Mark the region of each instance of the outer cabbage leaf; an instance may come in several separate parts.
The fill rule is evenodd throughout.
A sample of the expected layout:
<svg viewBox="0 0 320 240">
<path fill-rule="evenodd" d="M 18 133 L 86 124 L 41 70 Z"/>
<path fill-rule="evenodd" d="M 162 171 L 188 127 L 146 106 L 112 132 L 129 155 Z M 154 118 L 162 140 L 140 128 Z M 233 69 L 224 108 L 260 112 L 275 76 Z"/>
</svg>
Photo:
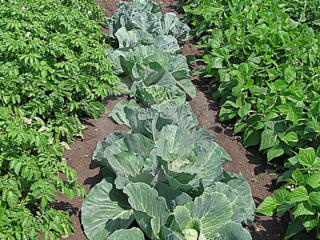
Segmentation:
<svg viewBox="0 0 320 240">
<path fill-rule="evenodd" d="M 134 0 L 131 3 L 121 2 L 117 11 L 112 18 L 107 19 L 107 23 L 109 27 L 109 35 L 114 38 L 119 29 L 124 28 L 128 31 L 135 30 L 141 30 L 150 34 L 155 37 L 161 35 L 171 35 L 176 38 L 180 42 L 185 42 L 188 38 L 190 28 L 186 24 L 182 23 L 176 15 L 172 13 L 167 13 L 163 15 L 159 12 L 161 10 L 161 6 L 151 1 Z"/>
<path fill-rule="evenodd" d="M 171 35 L 175 37 L 179 42 L 184 42 L 188 40 L 189 31 L 190 29 L 187 25 L 182 23 L 177 16 L 173 13 L 166 13 L 161 17 L 160 24 L 160 29 L 159 33 L 163 35 Z"/>
<path fill-rule="evenodd" d="M 146 214 L 152 218 L 150 222 L 153 233 L 156 237 L 158 237 L 162 226 L 164 226 L 169 216 L 169 210 L 166 203 L 165 199 L 163 197 L 159 197 L 157 191 L 144 183 L 132 183 L 127 185 L 124 189 L 124 193 L 126 193 L 129 197 L 128 201 L 134 210 L 146 213 Z"/>
<path fill-rule="evenodd" d="M 206 187 L 210 186 L 222 173 L 222 164 L 232 159 L 230 157 L 223 148 L 213 141 L 215 139 L 211 134 L 211 139 L 209 138 L 210 134 L 202 129 L 194 129 L 191 133 L 186 129 L 171 125 L 168 125 L 163 127 L 155 143 L 156 147 L 152 154 L 159 156 L 164 161 L 160 161 L 167 176 L 170 186 L 186 192 L 192 195 L 199 194 L 197 191 L 201 191 L 201 186 Z"/>
<path fill-rule="evenodd" d="M 82 212 L 81 217 L 82 223 L 86 236 L 91 240 L 104 240 L 113 232 L 118 229 L 125 228 L 129 227 L 134 219 L 133 212 L 130 206 L 126 200 L 125 195 L 118 191 L 113 189 L 112 184 L 106 179 L 104 179 L 94 187 L 90 192 L 86 199 L 85 199 L 81 209 Z"/>
<path fill-rule="evenodd" d="M 168 125 L 176 125 L 182 128 L 191 129 L 197 126 L 198 122 L 195 115 L 192 110 L 188 104 L 184 104 L 180 106 L 172 106 L 170 107 L 162 105 L 154 105 L 150 108 L 140 108 L 138 104 L 133 100 L 128 103 L 123 101 L 118 103 L 114 108 L 110 115 L 118 124 L 124 124 L 131 128 L 133 132 L 137 133 L 141 133 L 155 140 L 158 136 L 163 126 Z"/>
<path fill-rule="evenodd" d="M 242 223 L 243 221 L 246 225 L 250 225 L 254 219 L 255 211 L 255 205 L 253 200 L 250 186 L 246 180 L 240 175 L 236 175 L 236 177 L 229 179 L 224 180 L 224 182 L 218 182 L 207 188 L 205 192 L 208 193 L 219 192 L 225 194 L 227 198 L 228 198 L 232 205 L 233 214 L 232 219 L 235 222 Z"/>
<path fill-rule="evenodd" d="M 148 46 L 138 46 L 134 48 L 126 48 L 118 49 L 109 54 L 108 57 L 110 61 L 114 62 L 115 66 L 114 71 L 118 74 L 124 74 L 130 77 L 124 80 L 128 90 L 132 96 L 136 96 L 137 86 L 141 87 L 149 87 L 153 85 L 166 86 L 170 86 L 175 85 L 182 89 L 189 97 L 193 98 L 196 94 L 195 88 L 189 79 L 191 76 L 190 70 L 189 70 L 186 57 L 168 52 L 164 52 L 159 48 L 153 45 Z"/>
<path fill-rule="evenodd" d="M 154 23 L 158 21 L 159 18 L 161 18 L 161 14 L 159 11 L 161 10 L 161 6 L 150 0 L 149 1 L 139 0 L 135 0 L 130 3 L 126 2 L 120 2 L 118 5 L 118 9 L 114 15 L 106 20 L 109 27 L 109 34 L 111 37 L 115 37 L 115 34 L 120 28 L 125 27 L 129 31 L 133 29 L 140 29 L 150 33 L 152 32 L 154 27 Z"/>
<path fill-rule="evenodd" d="M 114 131 L 116 132 L 111 133 L 108 137 L 103 140 L 98 142 L 97 145 L 97 146 L 94 152 L 92 160 L 93 160 L 109 168 L 110 167 L 104 154 L 105 149 L 109 146 L 115 141 L 124 137 L 125 137 L 126 133 L 124 132 L 118 131 Z"/>
<path fill-rule="evenodd" d="M 123 138 L 118 139 L 105 149 L 104 155 L 108 162 L 111 167 L 117 176 L 122 176 L 126 177 L 139 175 L 147 163 L 147 159 L 151 150 L 154 146 L 153 141 L 146 137 L 140 134 L 134 134 L 126 133 Z"/>
<path fill-rule="evenodd" d="M 130 229 L 123 229 L 115 231 L 113 234 L 112 233 L 108 239 L 109 240 L 124 240 L 129 239 L 140 240 L 145 240 L 143 232 L 140 229 L 136 228 L 132 228 Z"/>
<path fill-rule="evenodd" d="M 250 240 L 251 238 L 250 234 L 243 228 L 241 224 L 232 221 L 232 207 L 230 202 L 224 194 L 215 192 L 209 194 L 205 193 L 195 199 L 193 203 L 189 203 L 184 206 L 177 206 L 175 210 L 174 209 L 175 222 L 180 228 L 174 232 L 182 233 L 186 239 L 200 239 L 204 240 L 209 239 L 224 240 L 228 240 L 232 239 L 237 240 Z"/>
<path fill-rule="evenodd" d="M 118 30 L 116 34 L 115 34 L 119 44 L 119 48 L 134 47 L 140 45 L 153 45 L 163 51 L 173 53 L 182 53 L 177 40 L 175 37 L 168 35 L 163 35 L 154 37 L 150 34 L 142 30 L 135 30 L 127 31 L 127 29 L 123 27 Z"/>
<path fill-rule="evenodd" d="M 136 99 L 137 98 L 143 103 L 149 106 L 153 105 L 158 104 L 166 106 L 179 106 L 185 103 L 186 101 L 186 94 L 180 89 L 176 86 L 173 85 L 165 86 L 154 85 L 149 87 L 143 86 L 141 83 L 141 85 L 137 87 Z"/>
<path fill-rule="evenodd" d="M 212 240 L 250 240 L 252 239 L 248 231 L 245 229 L 243 227 L 240 223 L 232 222 L 230 222 L 222 227 L 219 232 L 218 236 L 212 238 Z"/>
</svg>

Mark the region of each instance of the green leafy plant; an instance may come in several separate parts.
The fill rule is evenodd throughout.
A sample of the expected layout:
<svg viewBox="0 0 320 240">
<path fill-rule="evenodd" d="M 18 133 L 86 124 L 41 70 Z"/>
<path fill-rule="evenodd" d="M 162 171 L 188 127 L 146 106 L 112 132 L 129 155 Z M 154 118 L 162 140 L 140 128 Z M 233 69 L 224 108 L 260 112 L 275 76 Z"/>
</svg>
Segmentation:
<svg viewBox="0 0 320 240">
<path fill-rule="evenodd" d="M 280 188 L 273 192 L 274 197 L 267 197 L 261 204 L 258 209 L 259 212 L 271 216 L 276 212 L 279 216 L 283 216 L 287 212 L 289 212 L 292 220 L 287 230 L 285 239 L 288 239 L 294 236 L 302 238 L 307 238 L 313 236 L 314 239 L 320 239 L 320 230 L 319 226 L 320 216 L 319 217 L 320 207 L 320 147 L 316 153 L 313 148 L 307 148 L 303 149 L 300 149 L 297 155 L 289 159 L 287 165 L 291 167 L 279 177 L 278 182 L 284 182 L 285 184 Z M 303 231 L 304 229 L 310 233 L 307 237 Z"/>
<path fill-rule="evenodd" d="M 133 133 L 115 132 L 99 143 L 94 155 L 94 160 L 105 166 L 106 178 L 94 187 L 82 206 L 82 222 L 88 239 L 110 239 L 133 232 L 143 239 L 143 233 L 135 228 L 127 230 L 116 231 L 120 229 L 125 229 L 137 224 L 150 239 L 168 239 L 172 237 L 176 239 L 228 239 L 235 235 L 240 239 L 251 239 L 250 234 L 242 227 L 241 223 L 251 224 L 254 216 L 254 205 L 249 184 L 242 176 L 228 173 L 222 170 L 222 164 L 231 160 L 227 153 L 215 142 L 215 138 L 203 129 L 196 128 L 191 132 L 187 129 L 169 123 L 159 118 L 151 124 L 157 126 L 156 133 L 144 135 L 144 131 L 140 132 L 136 129 Z M 148 121 L 146 121 L 144 130 L 148 128 Z"/>
<path fill-rule="evenodd" d="M 106 109 L 99 100 L 116 91 L 115 85 L 119 79 L 112 72 L 112 66 L 105 53 L 106 37 L 100 30 L 104 26 L 103 15 L 97 4 L 92 1 L 64 0 L 40 1 L 0 0 L 0 9 L 0 121 L 0 239 L 40 239 L 40 234 L 46 239 L 68 238 L 74 229 L 68 213 L 55 209 L 55 192 L 59 191 L 71 199 L 76 196 L 85 197 L 85 191 L 77 182 L 77 173 L 67 165 L 62 153 L 75 135 L 81 136 L 83 127 L 79 118 L 83 116 L 97 116 Z"/>
<path fill-rule="evenodd" d="M 318 78 L 319 35 L 306 25 L 295 21 L 285 12 L 286 4 L 277 4 L 273 1 L 205 1 L 198 5 L 193 5 L 185 9 L 195 15 L 193 25 L 204 25 L 211 30 L 208 34 L 205 29 L 199 29 L 197 34 L 206 34 L 203 44 L 209 51 L 202 59 L 206 64 L 207 77 L 213 77 L 214 98 L 222 104 L 218 119 L 225 121 L 236 118 L 235 133 L 242 133 L 245 146 L 260 145 L 260 150 L 266 151 L 268 161 L 286 154 L 291 156 L 299 147 L 312 146 L 319 144 L 318 97 L 319 93 Z"/>
<path fill-rule="evenodd" d="M 289 182 L 274 193 L 274 198 L 267 198 L 261 206 L 261 212 L 270 215 L 277 208 L 278 213 L 281 217 L 286 211 L 290 211 L 292 221 L 289 226 L 286 238 L 290 238 L 305 228 L 309 234 L 306 238 L 314 238 L 319 230 L 319 224 L 318 207 L 314 205 L 309 207 L 310 203 L 305 199 L 300 201 L 294 201 L 295 189 L 305 189 L 305 194 L 309 197 L 311 192 L 318 191 L 304 181 L 308 178 L 317 178 L 317 169 L 298 162 L 300 154 L 295 154 L 301 149 L 307 155 L 319 146 L 319 80 L 318 76 L 319 68 L 319 50 L 318 15 L 319 1 L 259 1 L 217 0 L 213 1 L 183 0 L 180 3 L 193 27 L 192 34 L 201 40 L 200 46 L 204 48 L 206 53 L 202 60 L 206 63 L 206 67 L 198 72 L 212 78 L 213 96 L 222 106 L 218 119 L 224 121 L 235 120 L 234 131 L 243 134 L 243 141 L 245 146 L 252 146 L 259 145 L 259 149 L 265 153 L 268 161 L 280 157 L 284 158 L 291 157 L 284 162 L 284 168 L 290 168 L 279 179 L 279 183 L 284 180 Z M 304 207 L 310 211 L 305 211 Z"/>
<path fill-rule="evenodd" d="M 145 102 L 150 105 L 158 103 L 162 103 L 168 105 L 180 105 L 185 102 L 186 94 L 192 98 L 195 96 L 196 92 L 193 85 L 189 79 L 191 75 L 190 70 L 189 70 L 186 57 L 165 51 L 155 45 L 151 45 L 147 46 L 137 46 L 130 48 L 125 48 L 114 50 L 108 57 L 116 64 L 115 73 L 124 75 L 120 88 L 123 93 L 130 93 L 131 96 L 136 97 L 141 101 Z"/>
<path fill-rule="evenodd" d="M 177 16 L 173 13 L 169 13 L 163 14 L 160 12 L 161 6 L 150 0 L 146 1 L 142 0 L 134 0 L 131 2 L 120 2 L 118 5 L 118 9 L 116 13 L 109 19 L 107 19 L 107 23 L 109 27 L 109 33 L 111 37 L 116 37 L 119 29 L 124 28 L 128 31 L 135 30 L 139 30 L 150 34 L 155 37 L 162 35 L 171 35 L 176 38 L 180 42 L 185 42 L 188 38 L 189 31 L 189 27 L 181 22 Z"/>
<path fill-rule="evenodd" d="M 112 51 L 107 51 L 109 60 L 115 63 L 114 72 L 123 78 L 119 86 L 120 91 L 133 97 L 147 105 L 162 104 L 167 106 L 180 105 L 184 103 L 187 96 L 193 98 L 196 93 L 194 87 L 189 79 L 191 75 L 187 62 L 187 58 L 181 55 L 181 50 L 177 42 L 183 42 L 187 40 L 189 29 L 187 25 L 182 23 L 174 14 L 170 13 L 164 15 L 160 12 L 161 6 L 150 1 L 144 1 L 138 0 L 130 3 L 122 2 L 119 4 L 119 8 L 112 18 L 106 20 L 109 26 L 110 34 L 119 42 L 119 49 Z"/>
</svg>

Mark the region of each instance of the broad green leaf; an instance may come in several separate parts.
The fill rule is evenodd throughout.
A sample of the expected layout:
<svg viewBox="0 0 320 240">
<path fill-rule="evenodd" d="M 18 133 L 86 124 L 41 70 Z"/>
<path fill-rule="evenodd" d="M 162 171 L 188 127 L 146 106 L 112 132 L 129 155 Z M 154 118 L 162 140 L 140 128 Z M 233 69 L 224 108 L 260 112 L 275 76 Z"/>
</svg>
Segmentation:
<svg viewBox="0 0 320 240">
<path fill-rule="evenodd" d="M 112 145 L 108 146 L 105 150 L 105 156 L 107 159 L 109 164 L 113 170 L 117 175 L 124 176 L 135 176 L 141 173 L 144 166 L 146 160 L 151 150 L 154 146 L 153 141 L 147 138 L 140 134 L 126 134 L 125 137 L 115 141 Z"/>
<path fill-rule="evenodd" d="M 267 150 L 267 158 L 268 162 L 275 158 L 280 156 L 284 154 L 284 150 L 281 146 L 277 146 Z"/>
<path fill-rule="evenodd" d="M 166 184 L 162 183 L 159 184 L 154 187 L 158 190 L 159 196 L 162 196 L 166 201 L 168 208 L 172 211 L 178 206 L 183 206 L 188 203 L 191 202 L 192 202 L 192 198 L 187 194 L 178 190 L 171 188 Z"/>
<path fill-rule="evenodd" d="M 82 224 L 86 235 L 89 239 L 99 240 L 103 240 L 107 238 L 111 233 L 118 229 L 123 228 L 127 228 L 132 223 L 133 219 L 133 211 L 125 200 L 125 196 L 113 189 L 112 184 L 105 179 L 104 179 L 93 188 L 90 192 L 88 196 L 85 200 L 81 209 L 82 212 L 81 217 Z"/>
<path fill-rule="evenodd" d="M 260 150 L 268 149 L 274 147 L 278 144 L 277 137 L 277 135 L 275 135 L 273 130 L 265 129 L 262 133 L 261 137 L 261 141 L 259 150 L 262 151 Z"/>
<path fill-rule="evenodd" d="M 153 85 L 149 87 L 145 87 L 141 85 L 139 85 L 137 89 L 136 97 L 142 102 L 150 106 L 157 104 L 170 107 L 171 106 L 180 106 L 185 103 L 186 99 L 186 94 L 180 89 L 176 86 L 172 85 L 163 86 L 157 85 Z"/>
<path fill-rule="evenodd" d="M 309 167 L 313 165 L 316 159 L 316 157 L 315 150 L 313 148 L 309 147 L 310 148 L 303 149 L 299 149 L 299 163 L 305 166 L 307 166 Z"/>
<path fill-rule="evenodd" d="M 243 222 L 247 225 L 251 225 L 254 219 L 255 211 L 255 204 L 253 200 L 250 186 L 246 180 L 240 175 L 235 175 L 235 178 L 230 179 L 226 180 L 222 180 L 222 182 L 218 182 L 209 187 L 204 191 L 207 193 L 212 193 L 217 192 L 225 194 L 228 199 L 231 203 L 233 213 L 232 217 L 232 221 L 241 223 Z"/>
<path fill-rule="evenodd" d="M 290 192 L 290 203 L 292 203 L 306 201 L 308 200 L 308 194 L 306 188 L 303 186 L 298 186 L 300 187 L 295 188 L 293 192 Z"/>
<path fill-rule="evenodd" d="M 183 206 L 178 206 L 174 209 L 174 213 L 175 219 L 177 222 L 181 230 L 183 230 L 187 229 L 191 227 L 192 221 L 191 213 L 187 207 Z"/>
<path fill-rule="evenodd" d="M 312 187 L 312 188 L 316 188 L 320 186 L 320 173 L 315 173 L 313 174 L 306 179 L 306 183 Z"/>
<path fill-rule="evenodd" d="M 98 142 L 97 146 L 94 152 L 92 160 L 93 160 L 105 166 L 109 167 L 109 165 L 107 161 L 107 159 L 104 154 L 106 148 L 111 145 L 111 144 L 117 140 L 125 137 L 126 135 L 126 133 L 118 131 L 114 131 L 116 132 L 111 133 L 107 138 L 103 140 Z"/>
<path fill-rule="evenodd" d="M 249 232 L 244 228 L 243 227 L 240 223 L 230 222 L 222 227 L 219 233 L 219 237 L 214 238 L 214 239 L 221 240 L 250 240 L 252 239 Z"/>
<path fill-rule="evenodd" d="M 185 240 L 185 238 L 180 234 L 166 227 L 162 227 L 161 230 L 160 235 L 161 239 L 166 240 Z"/>
<path fill-rule="evenodd" d="M 259 206 L 257 210 L 257 212 L 259 212 L 268 216 L 272 216 L 277 206 L 277 202 L 271 197 L 268 197 L 263 200 L 263 201 Z"/>
<path fill-rule="evenodd" d="M 288 132 L 285 136 L 280 139 L 291 146 L 295 146 L 295 145 L 298 141 L 298 139 L 299 141 L 298 136 L 296 132 Z"/>
<path fill-rule="evenodd" d="M 250 103 L 246 103 L 245 105 L 238 110 L 238 115 L 242 118 L 246 118 L 251 109 L 251 105 Z"/>
<path fill-rule="evenodd" d="M 273 192 L 274 196 L 274 198 L 279 205 L 287 203 L 287 202 L 289 199 L 289 191 L 288 191 L 284 189 L 278 189 Z"/>
<path fill-rule="evenodd" d="M 310 205 L 315 206 L 319 207 L 320 205 L 320 192 L 311 192 L 309 196 L 309 201 L 308 199 L 309 204 L 312 204 Z"/>
<path fill-rule="evenodd" d="M 194 202 L 191 213 L 192 218 L 199 219 L 201 223 L 201 232 L 206 238 L 210 238 L 220 231 L 223 226 L 231 221 L 232 213 L 232 209 L 231 204 L 225 196 L 224 194 L 218 193 L 213 193 L 211 194 L 204 194 L 200 197 L 197 197 Z"/>
<path fill-rule="evenodd" d="M 143 232 L 140 229 L 136 228 L 132 228 L 130 229 L 126 229 L 116 230 L 113 234 L 112 233 L 108 239 L 111 240 L 121 240 L 128 239 L 141 240 L 145 240 Z"/>
<path fill-rule="evenodd" d="M 244 143 L 245 146 L 247 147 L 251 146 L 255 146 L 255 145 L 259 144 L 260 140 L 261 134 L 259 131 L 255 131 L 251 129 L 247 129 L 245 132 L 243 139 Z"/>
<path fill-rule="evenodd" d="M 308 202 L 302 202 L 297 204 L 296 208 L 293 213 L 294 217 L 296 218 L 302 215 L 314 215 L 316 211 L 315 208 L 308 204 Z"/>
<path fill-rule="evenodd" d="M 227 107 L 223 107 L 220 109 L 219 116 L 219 120 L 222 121 L 226 121 L 231 119 L 235 117 L 237 114 L 234 110 L 234 108 Z"/>
<path fill-rule="evenodd" d="M 303 216 L 301 220 L 303 225 L 307 231 L 311 231 L 314 228 L 319 224 L 319 220 L 318 216 L 314 215 L 310 215 L 308 216 Z"/>
<path fill-rule="evenodd" d="M 124 192 L 128 195 L 129 199 L 128 200 L 130 204 L 134 210 L 143 212 L 152 218 L 151 221 L 151 225 L 155 236 L 158 236 L 160 231 L 161 227 L 164 226 L 169 216 L 169 211 L 165 199 L 161 197 L 159 197 L 157 191 L 153 189 L 145 183 L 130 183 L 124 188 Z"/>
</svg>

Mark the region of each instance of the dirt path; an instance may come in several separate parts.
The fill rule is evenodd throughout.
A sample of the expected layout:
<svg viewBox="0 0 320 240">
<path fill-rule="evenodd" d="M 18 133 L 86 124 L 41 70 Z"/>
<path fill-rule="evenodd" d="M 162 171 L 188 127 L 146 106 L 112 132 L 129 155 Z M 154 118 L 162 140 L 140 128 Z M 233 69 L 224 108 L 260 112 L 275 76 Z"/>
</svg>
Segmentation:
<svg viewBox="0 0 320 240">
<path fill-rule="evenodd" d="M 238 140 L 238 137 L 233 135 L 231 128 L 218 123 L 216 117 L 218 113 L 218 107 L 212 99 L 209 89 L 209 82 L 205 80 L 201 79 L 198 76 L 191 78 L 197 89 L 197 94 L 195 98 L 189 102 L 198 119 L 200 125 L 216 136 L 218 142 L 230 155 L 233 161 L 223 166 L 226 170 L 242 174 L 248 181 L 252 189 L 254 199 L 257 205 L 266 197 L 270 195 L 275 182 L 276 176 L 268 174 L 264 159 L 257 151 L 253 150 L 247 151 Z M 98 120 L 91 119 L 86 122 L 87 128 L 84 132 L 84 139 L 81 141 L 75 141 L 70 145 L 71 150 L 65 152 L 65 156 L 68 161 L 68 165 L 74 168 L 78 174 L 78 182 L 83 185 L 88 193 L 95 184 L 101 181 L 102 177 L 99 173 L 100 171 L 99 165 L 91 161 L 92 156 L 98 141 L 103 139 L 116 130 L 128 130 L 125 126 L 118 125 L 108 118 L 107 114 L 102 114 Z M 278 219 L 264 216 L 258 214 L 253 224 L 249 229 L 252 236 L 253 240 L 282 240 L 287 226 Z M 75 226 L 75 233 L 67 239 L 74 240 L 86 240 L 80 221 L 80 211 L 83 200 L 75 198 L 71 201 L 62 195 L 57 193 L 58 202 L 54 203 L 54 207 L 68 211 Z M 107 13 L 109 17 L 114 13 L 117 7 L 118 0 L 96 0 Z M 175 10 L 177 1 L 173 0 L 163 1 L 155 0 L 163 6 L 163 12 L 174 12 L 180 16 Z M 185 55 L 193 54 L 197 56 L 201 56 L 201 51 L 195 47 L 194 43 L 188 42 L 182 48 Z M 126 100 L 127 98 L 123 96 L 121 97 L 110 97 L 103 102 L 110 111 L 121 100 Z M 199 66 L 195 66 L 193 70 Z"/>
</svg>

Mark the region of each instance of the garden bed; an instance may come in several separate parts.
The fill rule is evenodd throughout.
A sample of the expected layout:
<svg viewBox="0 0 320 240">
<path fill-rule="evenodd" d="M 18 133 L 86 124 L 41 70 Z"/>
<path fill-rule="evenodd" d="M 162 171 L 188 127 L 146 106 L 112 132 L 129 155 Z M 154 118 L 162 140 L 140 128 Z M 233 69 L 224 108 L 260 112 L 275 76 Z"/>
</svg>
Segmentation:
<svg viewBox="0 0 320 240">
<path fill-rule="evenodd" d="M 225 165 L 224 169 L 237 173 L 241 173 L 247 180 L 251 187 L 254 200 L 257 205 L 261 203 L 263 199 L 271 195 L 277 176 L 272 174 L 263 156 L 254 149 L 246 150 L 238 140 L 230 128 L 217 122 L 218 106 L 210 97 L 209 82 L 200 78 L 199 76 L 195 76 L 191 79 L 197 90 L 196 97 L 192 100 L 189 103 L 198 119 L 199 125 L 215 135 L 219 144 L 226 150 L 231 157 L 233 161 Z M 107 114 L 102 114 L 98 120 L 88 119 L 83 121 L 87 127 L 83 135 L 83 140 L 77 140 L 70 144 L 71 150 L 66 151 L 64 156 L 68 161 L 68 165 L 76 170 L 78 174 L 78 182 L 83 185 L 87 193 L 97 183 L 101 181 L 102 177 L 99 173 L 101 169 L 99 165 L 91 161 L 92 156 L 98 141 L 103 139 L 116 130 L 129 130 L 126 126 L 116 124 L 109 118 Z M 255 219 L 253 225 L 249 230 L 253 239 L 266 239 L 270 240 L 283 238 L 286 228 L 286 223 L 281 222 L 280 219 L 264 216 L 258 214 Z M 80 211 L 83 200 L 77 198 L 69 201 L 64 195 L 57 194 L 58 202 L 53 204 L 56 208 L 68 211 L 75 226 L 75 233 L 69 239 L 86 239 L 80 221 Z M 110 1 L 97 1 L 110 17 L 114 13 L 117 8 L 117 0 Z M 197 49 L 195 43 L 190 41 L 182 46 L 183 54 L 188 55 L 193 54 L 197 56 L 201 56 L 201 50 Z M 171 1 L 155 1 L 163 6 L 163 12 L 174 12 L 181 17 L 175 10 L 177 1 L 169 0 Z M 119 97 L 110 97 L 105 99 L 104 103 L 109 110 L 112 110 L 116 103 L 122 100 L 127 100 L 124 95 Z M 193 69 L 193 71 L 197 69 L 196 65 Z"/>
</svg>

